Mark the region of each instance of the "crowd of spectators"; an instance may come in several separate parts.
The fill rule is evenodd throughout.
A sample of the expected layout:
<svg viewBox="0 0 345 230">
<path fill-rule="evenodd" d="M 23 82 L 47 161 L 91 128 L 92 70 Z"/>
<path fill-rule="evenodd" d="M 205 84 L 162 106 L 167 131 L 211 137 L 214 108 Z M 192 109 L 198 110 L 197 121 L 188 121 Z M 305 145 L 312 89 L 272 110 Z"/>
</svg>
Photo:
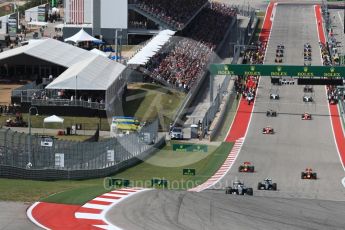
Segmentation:
<svg viewBox="0 0 345 230">
<path fill-rule="evenodd" d="M 153 56 L 145 66 L 146 69 L 151 73 L 151 77 L 163 80 L 177 87 L 185 89 L 187 92 L 204 72 L 212 56 L 213 51 L 215 51 L 224 37 L 227 30 L 225 25 L 229 25 L 232 19 L 237 14 L 237 9 L 229 7 L 223 4 L 217 3 L 213 3 L 208 7 L 203 9 L 193 21 L 193 22 L 164 45 L 160 52 Z M 179 37 L 183 37 L 183 39 L 179 39 Z"/>
<path fill-rule="evenodd" d="M 326 66 L 330 66 L 332 65 L 332 61 L 326 45 L 320 42 L 319 45 L 320 43 L 321 54 L 323 62 L 323 65 Z"/>
<path fill-rule="evenodd" d="M 45 90 L 37 90 L 39 91 L 35 91 L 32 95 L 32 99 L 40 99 L 47 100 L 49 99 Z"/>
<path fill-rule="evenodd" d="M 15 114 L 17 111 L 17 106 L 16 106 L 12 104 L 8 105 L 0 105 L 0 115 L 3 114 Z"/>
<path fill-rule="evenodd" d="M 140 8 L 148 13 L 153 15 L 173 27 L 179 29 L 183 28 L 190 18 L 192 18 L 196 13 L 208 0 L 173 0 L 175 1 L 167 0 L 162 0 L 158 1 L 154 0 L 137 0 L 136 2 Z"/>
<path fill-rule="evenodd" d="M 338 92 L 336 86 L 332 85 L 328 85 L 326 86 L 327 90 L 327 98 L 330 104 L 337 104 L 338 100 L 338 95 L 339 97 Z"/>
<path fill-rule="evenodd" d="M 243 64 L 262 64 L 264 60 L 264 58 L 266 47 L 267 44 L 259 41 L 255 43 L 252 43 L 250 47 L 245 52 L 243 56 Z"/>
<path fill-rule="evenodd" d="M 256 90 L 258 85 L 258 77 L 256 76 L 248 76 L 246 77 L 242 76 L 238 76 L 238 77 L 235 82 L 235 90 L 237 95 L 237 99 L 239 99 L 242 94 L 242 98 L 246 99 L 249 105 L 253 102 L 256 94 Z M 251 44 L 250 48 L 246 49 L 243 55 L 243 64 L 263 64 L 265 51 L 266 49 L 266 43 L 262 43 L 259 41 Z"/>
<path fill-rule="evenodd" d="M 181 39 L 183 40 L 177 41 L 176 45 L 167 53 L 160 53 L 154 56 L 146 66 L 149 71 L 151 71 L 151 77 L 157 78 L 159 80 L 163 80 L 172 85 L 176 87 L 182 88 L 188 91 L 196 80 L 196 79 L 203 71 L 212 53 L 209 48 L 200 42 L 198 42 L 188 39 Z"/>
</svg>

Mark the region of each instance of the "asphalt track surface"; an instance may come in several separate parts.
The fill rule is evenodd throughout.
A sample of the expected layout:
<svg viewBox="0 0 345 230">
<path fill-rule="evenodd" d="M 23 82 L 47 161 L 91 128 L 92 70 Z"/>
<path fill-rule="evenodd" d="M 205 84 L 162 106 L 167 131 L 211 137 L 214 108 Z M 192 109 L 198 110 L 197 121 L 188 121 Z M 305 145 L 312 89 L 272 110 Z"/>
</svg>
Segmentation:
<svg viewBox="0 0 345 230">
<path fill-rule="evenodd" d="M 304 95 L 302 86 L 272 86 L 269 78 L 261 77 L 253 115 L 245 141 L 239 156 L 229 173 L 211 190 L 200 193 L 165 191 L 149 191 L 122 202 L 108 213 L 107 219 L 119 227 L 126 229 L 247 229 L 345 229 L 345 189 L 340 182 L 345 174 L 340 162 L 333 136 L 325 90 L 324 86 L 315 86 L 313 95 L 315 103 L 305 103 L 301 100 Z M 320 65 L 321 61 L 314 7 L 310 5 L 286 5 L 282 4 L 277 6 L 265 61 L 266 64 L 274 63 L 275 51 L 278 44 L 283 43 L 286 48 L 284 63 L 299 65 L 303 64 L 303 44 L 309 42 L 312 47 L 312 65 Z M 223 188 L 231 183 L 236 178 L 244 180 L 245 184 L 254 188 L 254 197 L 225 195 Z M 258 191 L 256 187 L 258 182 L 268 176 L 278 183 L 278 191 Z M 255 166 L 255 173 L 251 174 L 237 173 L 238 166 L 245 161 L 251 161 Z M 319 180 L 301 180 L 300 174 L 307 167 L 312 167 L 318 174 Z M 275 135 L 263 135 L 260 130 L 267 125 L 271 125 L 275 130 Z M 301 114 L 305 112 L 313 114 L 313 121 L 301 121 Z M 282 98 L 278 101 L 270 101 L 269 92 L 278 92 Z M 270 118 L 265 115 L 267 109 L 273 109 L 278 111 L 278 117 Z"/>
<path fill-rule="evenodd" d="M 303 102 L 303 86 L 294 85 L 272 86 L 269 78 L 261 77 L 259 89 L 249 130 L 239 156 L 229 174 L 214 187 L 222 188 L 237 178 L 256 189 L 257 183 L 267 177 L 271 177 L 278 185 L 279 192 L 256 191 L 254 195 L 263 196 L 293 198 L 303 198 L 345 201 L 345 190 L 341 182 L 345 174 L 340 162 L 332 132 L 325 86 L 314 86 L 314 93 L 310 93 L 316 102 L 310 103 Z M 286 52 L 283 60 L 284 64 L 299 65 L 303 64 L 303 44 L 309 42 L 312 47 L 312 65 L 321 65 L 321 63 L 314 7 L 310 5 L 301 5 L 295 6 L 280 4 L 277 8 L 265 61 L 268 65 L 274 63 L 276 48 L 279 43 L 284 44 Z M 300 174 L 307 167 L 311 167 L 318 174 L 319 180 L 301 180 Z M 247 160 L 254 164 L 256 172 L 251 174 L 238 173 L 238 166 Z M 263 127 L 270 126 L 276 131 L 275 135 L 265 135 L 261 133 Z M 301 114 L 305 112 L 311 113 L 314 120 L 308 121 L 301 120 Z M 267 109 L 273 109 L 278 112 L 278 116 L 273 118 L 265 116 Z M 281 100 L 271 101 L 268 96 L 272 92 L 279 93 Z"/>
</svg>

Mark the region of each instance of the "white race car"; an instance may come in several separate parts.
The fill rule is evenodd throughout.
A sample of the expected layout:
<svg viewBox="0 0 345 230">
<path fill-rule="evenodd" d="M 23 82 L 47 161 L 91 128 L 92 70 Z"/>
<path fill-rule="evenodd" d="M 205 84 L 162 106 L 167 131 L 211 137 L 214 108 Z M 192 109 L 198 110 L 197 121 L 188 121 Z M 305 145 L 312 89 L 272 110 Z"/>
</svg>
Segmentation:
<svg viewBox="0 0 345 230">
<path fill-rule="evenodd" d="M 279 98 L 279 94 L 273 93 L 270 94 L 270 99 L 277 100 L 279 100 L 280 96 Z"/>
<path fill-rule="evenodd" d="M 306 95 L 304 96 L 303 97 L 303 102 L 313 102 L 313 100 L 312 96 L 308 96 Z"/>
</svg>

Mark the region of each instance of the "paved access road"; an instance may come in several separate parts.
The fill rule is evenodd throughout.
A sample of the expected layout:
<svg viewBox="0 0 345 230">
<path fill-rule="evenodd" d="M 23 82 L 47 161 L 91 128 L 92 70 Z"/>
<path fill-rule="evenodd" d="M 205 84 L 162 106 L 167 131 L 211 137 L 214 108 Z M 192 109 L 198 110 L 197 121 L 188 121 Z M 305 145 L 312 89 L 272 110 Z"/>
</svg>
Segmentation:
<svg viewBox="0 0 345 230">
<path fill-rule="evenodd" d="M 303 86 L 288 86 L 272 87 L 269 78 L 262 78 L 260 83 L 254 112 L 247 136 L 239 156 L 230 172 L 214 188 L 223 188 L 237 178 L 243 180 L 248 185 L 254 187 L 254 197 L 225 195 L 223 190 L 210 190 L 200 193 L 194 193 L 167 191 L 148 191 L 125 201 L 109 212 L 107 218 L 113 223 L 125 229 L 235 229 L 239 230 L 256 229 L 274 230 L 279 229 L 344 229 L 345 223 L 345 190 L 340 181 L 345 175 L 339 159 L 332 132 L 325 89 L 322 85 L 315 87 L 313 95 L 315 103 L 306 104 L 302 102 L 303 92 Z M 284 64 L 292 64 L 303 65 L 303 44 L 309 42 L 312 47 L 312 64 L 320 65 L 321 61 L 314 9 L 312 5 L 290 5 L 278 5 L 271 34 L 265 63 L 274 63 L 276 46 L 280 43 L 284 44 L 286 48 Z M 256 191 L 257 182 L 268 176 L 278 183 L 278 191 Z M 301 180 L 300 173 L 307 167 L 312 167 L 318 174 L 319 179 L 315 181 Z M 245 161 L 250 161 L 255 164 L 256 172 L 252 174 L 237 173 L 238 166 Z M 267 125 L 271 125 L 276 131 L 275 135 L 261 135 L 261 129 Z M 277 118 L 267 118 L 265 113 L 269 108 L 277 110 L 279 114 Z M 313 114 L 313 121 L 301 121 L 301 115 L 304 111 Z M 281 100 L 273 102 L 269 99 L 269 92 L 279 92 Z"/>
<path fill-rule="evenodd" d="M 20 202 L 5 202 L 1 201 L 0 204 L 0 230 L 25 230 L 23 229 L 32 230 L 41 229 L 37 227 L 32 223 L 30 221 L 26 216 L 26 210 L 29 206 L 28 204 L 24 204 Z"/>
</svg>

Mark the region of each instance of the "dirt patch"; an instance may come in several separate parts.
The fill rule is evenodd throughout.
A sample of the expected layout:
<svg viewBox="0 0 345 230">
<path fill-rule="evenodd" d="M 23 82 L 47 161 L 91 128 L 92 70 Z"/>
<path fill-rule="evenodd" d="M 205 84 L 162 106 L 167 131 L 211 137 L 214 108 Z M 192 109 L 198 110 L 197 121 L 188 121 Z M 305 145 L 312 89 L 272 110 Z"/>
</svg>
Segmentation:
<svg viewBox="0 0 345 230">
<path fill-rule="evenodd" d="M 0 105 L 7 105 L 11 103 L 11 94 L 12 90 L 13 90 L 22 86 L 23 85 L 15 84 L 0 84 Z"/>
</svg>

